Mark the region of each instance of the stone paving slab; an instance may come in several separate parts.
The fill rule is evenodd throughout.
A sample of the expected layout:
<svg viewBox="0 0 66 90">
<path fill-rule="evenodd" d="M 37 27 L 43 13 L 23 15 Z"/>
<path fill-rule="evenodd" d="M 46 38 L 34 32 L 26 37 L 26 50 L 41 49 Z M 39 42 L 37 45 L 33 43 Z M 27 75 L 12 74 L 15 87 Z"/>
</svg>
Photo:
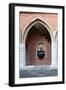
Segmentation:
<svg viewBox="0 0 66 90">
<path fill-rule="evenodd" d="M 41 69 L 39 70 L 35 69 L 37 70 L 24 70 L 20 71 L 20 78 L 24 78 L 33 77 L 44 77 L 53 76 L 57 76 L 58 72 L 58 70 L 56 69 L 45 69 L 47 70 L 43 69 L 45 70 Z"/>
</svg>

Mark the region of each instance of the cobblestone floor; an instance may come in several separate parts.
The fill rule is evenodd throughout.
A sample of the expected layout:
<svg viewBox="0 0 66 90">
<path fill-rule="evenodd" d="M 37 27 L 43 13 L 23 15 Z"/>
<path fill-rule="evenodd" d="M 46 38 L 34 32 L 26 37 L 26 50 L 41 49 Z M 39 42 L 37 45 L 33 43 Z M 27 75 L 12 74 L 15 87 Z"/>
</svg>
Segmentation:
<svg viewBox="0 0 66 90">
<path fill-rule="evenodd" d="M 43 69 L 45 70 L 41 69 L 39 70 L 24 70 L 20 71 L 20 78 L 24 78 L 33 77 L 44 77 L 53 76 L 57 76 L 58 72 L 57 69 L 45 69 L 47 70 Z"/>
</svg>

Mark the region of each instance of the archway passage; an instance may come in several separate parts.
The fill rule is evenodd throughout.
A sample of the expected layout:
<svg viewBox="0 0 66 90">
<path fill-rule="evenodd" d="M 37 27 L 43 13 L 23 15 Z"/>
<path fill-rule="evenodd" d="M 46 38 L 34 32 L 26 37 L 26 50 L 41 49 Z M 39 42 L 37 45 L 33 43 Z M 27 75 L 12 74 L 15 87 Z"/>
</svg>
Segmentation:
<svg viewBox="0 0 66 90">
<path fill-rule="evenodd" d="M 46 27 L 39 22 L 38 22 L 32 26 L 29 31 L 27 35 L 25 45 L 26 43 L 26 65 L 50 65 L 51 63 L 51 38 L 49 33 Z M 43 58 L 42 55 L 42 54 L 44 54 Z"/>
</svg>

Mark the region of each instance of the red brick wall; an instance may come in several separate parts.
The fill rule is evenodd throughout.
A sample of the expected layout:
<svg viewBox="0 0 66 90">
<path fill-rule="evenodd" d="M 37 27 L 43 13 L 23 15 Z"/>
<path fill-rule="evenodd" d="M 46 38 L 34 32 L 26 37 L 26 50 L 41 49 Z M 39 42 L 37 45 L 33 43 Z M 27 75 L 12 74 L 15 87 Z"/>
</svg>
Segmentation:
<svg viewBox="0 0 66 90">
<path fill-rule="evenodd" d="M 48 25 L 51 29 L 53 31 L 57 30 L 58 20 L 58 16 L 55 12 L 54 14 L 52 13 L 23 13 L 23 12 L 18 15 L 20 15 L 19 18 L 19 25 L 20 31 L 26 30 L 24 29 L 32 22 L 37 19 L 39 19 L 43 21 L 48 24 Z"/>
<path fill-rule="evenodd" d="M 42 65 L 51 64 L 51 46 L 49 42 L 43 37 L 41 37 L 39 33 L 35 34 L 37 33 L 33 33 L 33 35 L 31 34 L 30 38 L 28 35 L 27 38 L 28 40 L 25 42 L 27 43 L 26 50 L 27 50 L 26 55 L 26 64 L 35 65 Z M 22 33 L 25 29 L 26 31 L 27 26 L 34 21 L 34 20 L 39 19 L 45 22 L 50 28 L 51 32 L 53 32 L 57 30 L 58 19 L 58 15 L 56 13 L 52 14 L 54 13 L 39 13 L 41 14 L 37 13 L 23 13 L 23 12 L 19 14 L 19 29 Z M 46 47 L 46 52 L 45 50 L 46 53 L 45 58 L 42 60 L 39 59 L 36 54 L 36 46 L 37 42 L 40 42 L 38 41 L 43 41 Z M 22 43 L 21 41 L 20 43 Z"/>
</svg>

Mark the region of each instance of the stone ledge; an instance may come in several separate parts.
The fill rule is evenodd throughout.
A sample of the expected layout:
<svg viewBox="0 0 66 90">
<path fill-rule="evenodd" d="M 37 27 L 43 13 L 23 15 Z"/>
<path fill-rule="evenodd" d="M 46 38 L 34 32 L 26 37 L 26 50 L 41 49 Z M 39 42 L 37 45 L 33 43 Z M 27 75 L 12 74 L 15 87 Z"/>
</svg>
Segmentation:
<svg viewBox="0 0 66 90">
<path fill-rule="evenodd" d="M 54 67 L 51 67 L 51 65 L 44 65 L 46 66 L 41 65 L 39 66 L 23 66 L 20 70 L 20 71 L 27 70 L 56 70 L 58 68 Z"/>
</svg>

